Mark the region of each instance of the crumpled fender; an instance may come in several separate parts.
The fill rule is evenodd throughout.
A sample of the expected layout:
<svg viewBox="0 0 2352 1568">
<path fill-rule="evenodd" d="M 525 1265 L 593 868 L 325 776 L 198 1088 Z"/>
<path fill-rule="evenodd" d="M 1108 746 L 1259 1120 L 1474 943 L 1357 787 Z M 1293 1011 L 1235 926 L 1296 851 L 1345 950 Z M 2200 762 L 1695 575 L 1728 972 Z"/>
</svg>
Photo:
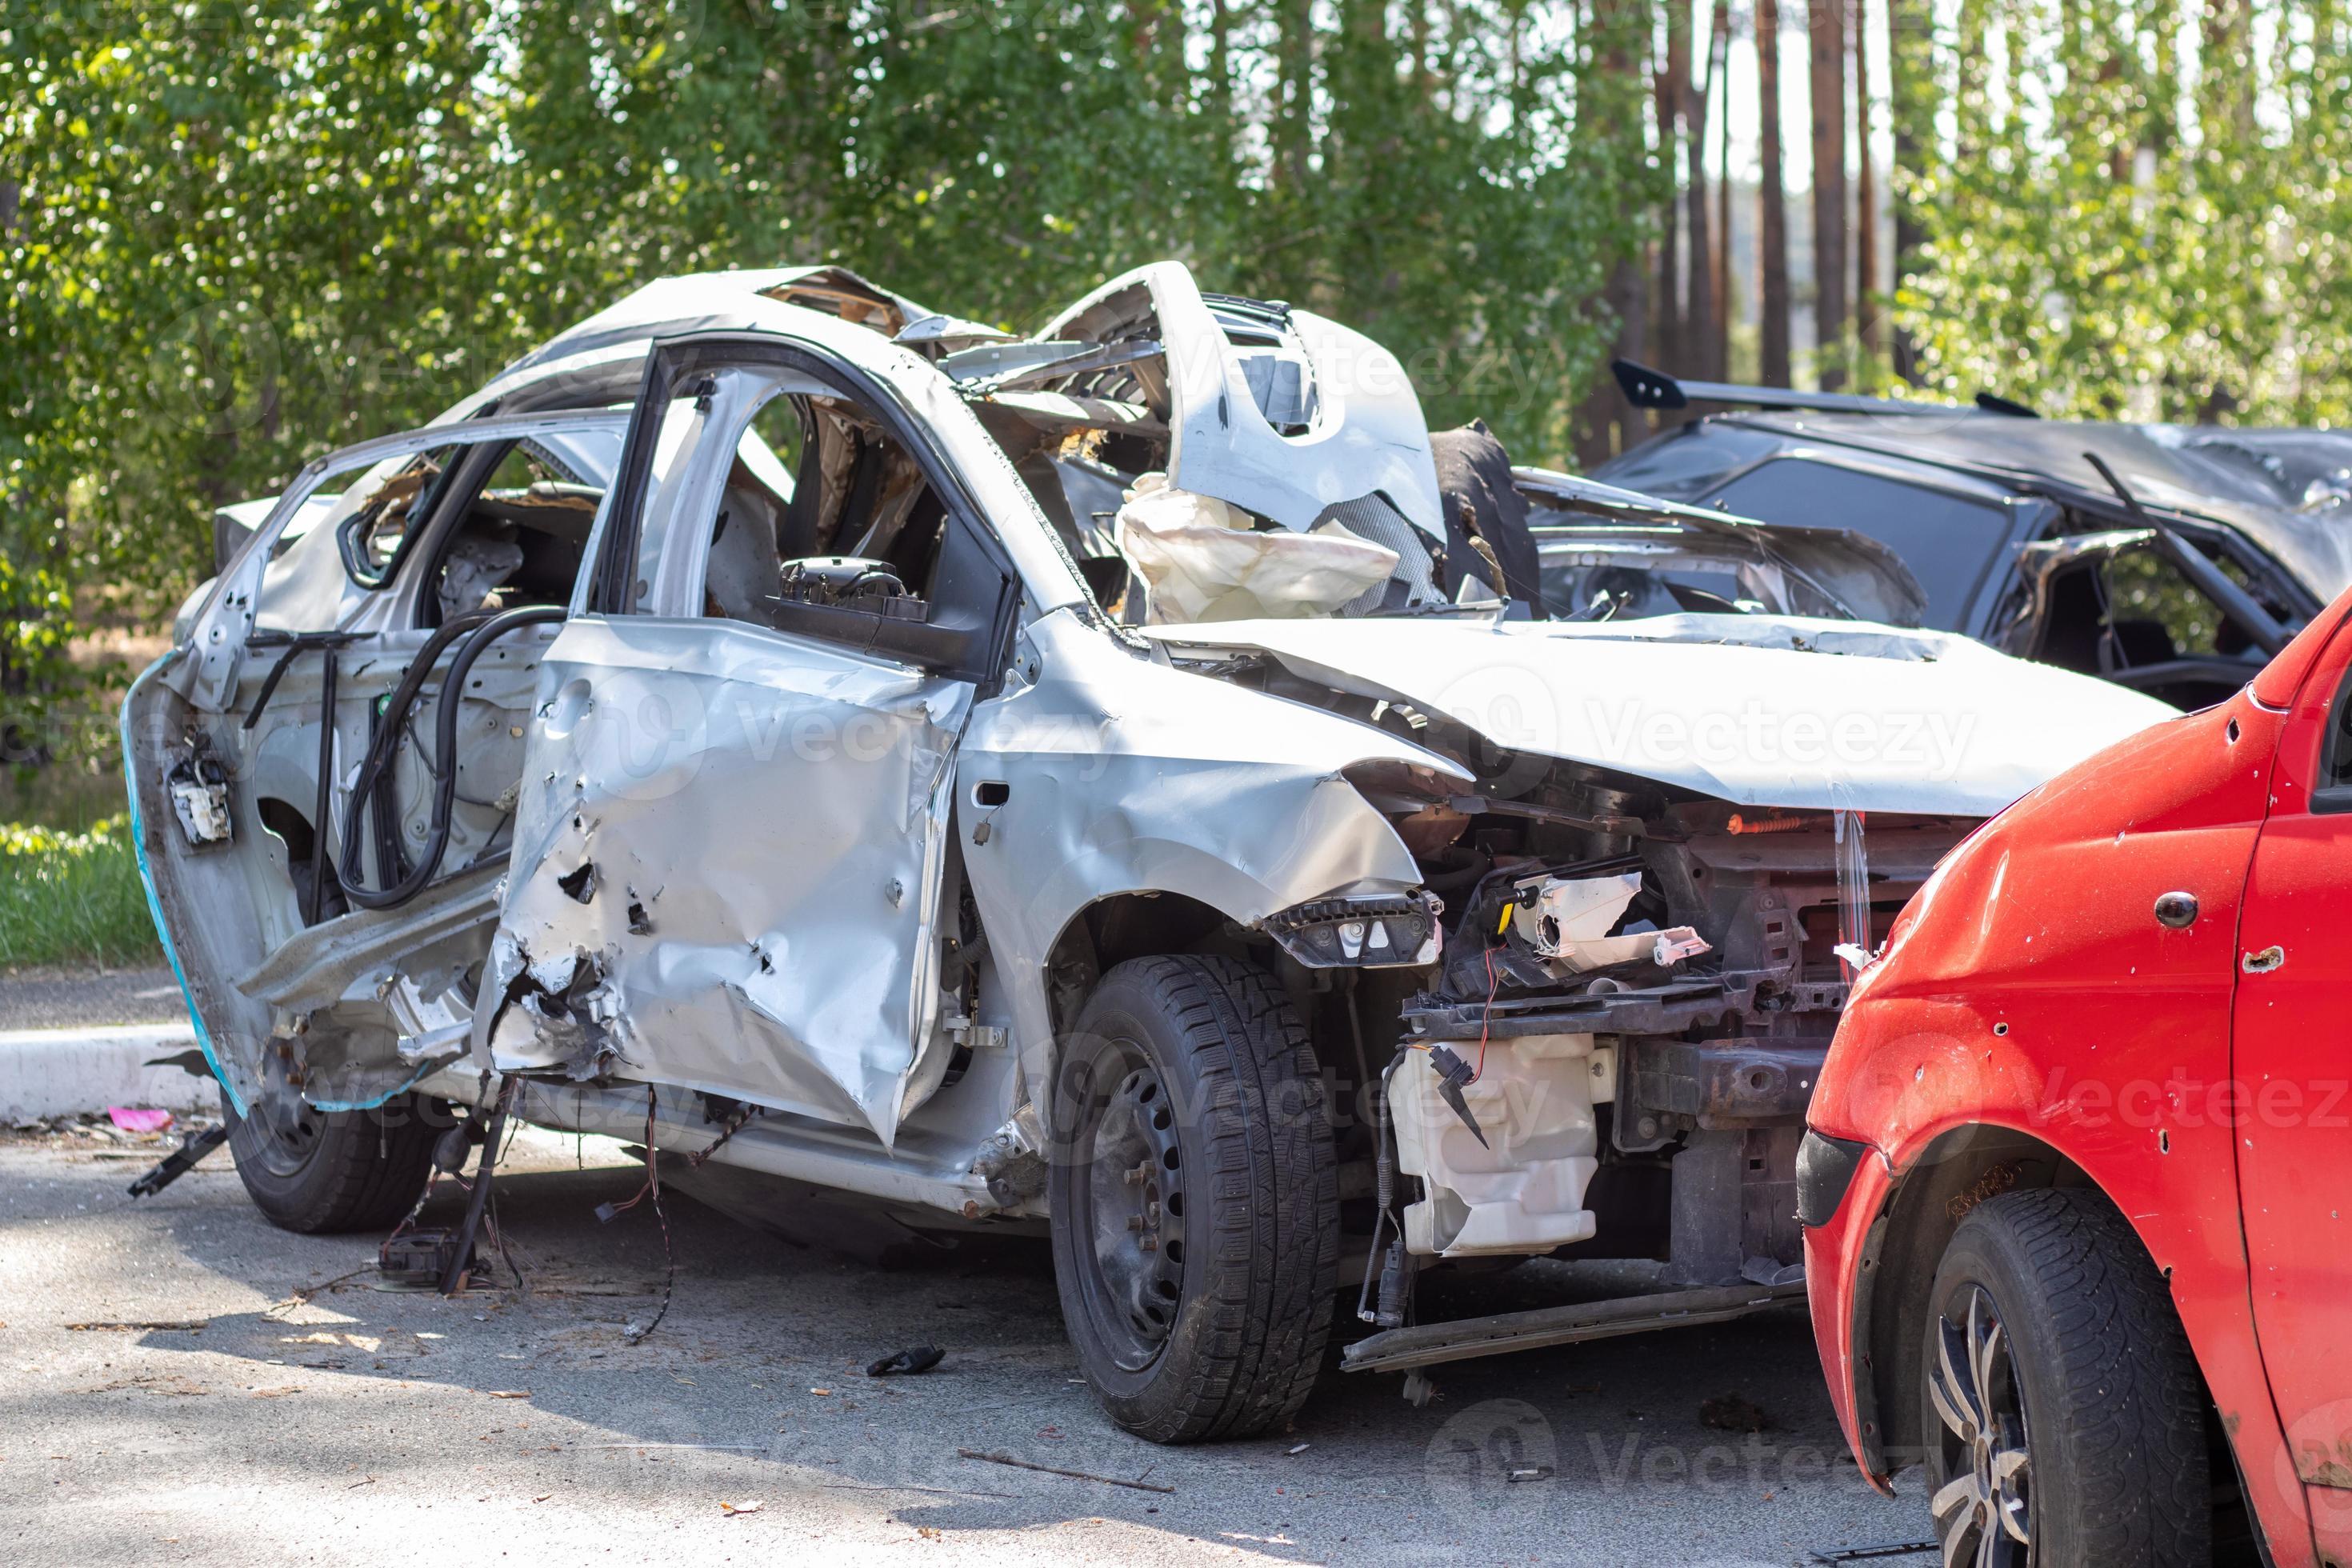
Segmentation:
<svg viewBox="0 0 2352 1568">
<path fill-rule="evenodd" d="M 1044 971 L 1056 940 L 1089 904 L 1118 893 L 1181 893 L 1246 924 L 1300 901 L 1348 890 L 1398 892 L 1420 884 L 1419 867 L 1388 822 L 1341 773 L 1359 762 L 1391 761 L 1456 777 L 1453 763 L 1408 742 L 1323 710 L 1137 658 L 1063 610 L 1036 621 L 1026 632 L 1034 679 L 976 708 L 958 758 L 957 833 L 992 951 L 1007 978 L 1024 1066 L 1037 1084 L 1054 1037 Z"/>
</svg>

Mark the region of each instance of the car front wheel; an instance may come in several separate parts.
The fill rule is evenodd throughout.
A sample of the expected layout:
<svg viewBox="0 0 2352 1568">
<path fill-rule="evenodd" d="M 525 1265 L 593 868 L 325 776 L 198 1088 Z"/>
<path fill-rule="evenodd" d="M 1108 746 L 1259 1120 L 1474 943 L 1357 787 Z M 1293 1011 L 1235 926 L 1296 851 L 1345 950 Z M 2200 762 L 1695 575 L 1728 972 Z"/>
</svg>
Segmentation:
<svg viewBox="0 0 2352 1568">
<path fill-rule="evenodd" d="M 2099 1194 L 2084 1188 L 2010 1192 L 1977 1205 L 1952 1236 L 1934 1281 L 1922 1368 L 1930 1504 L 1944 1563 L 1995 1568 L 2098 1563 L 2107 1568 L 2182 1568 L 2211 1561 L 2211 1524 L 2201 1380 L 2161 1277 L 2124 1216 Z"/>
<path fill-rule="evenodd" d="M 1255 1434 L 1287 1420 L 1306 1399 L 1319 1368 L 1331 1315 L 1339 1237 L 1336 1164 L 1322 1079 L 1303 1024 L 1270 975 L 1231 958 L 1168 955 L 1126 962 L 1102 977 L 1065 1043 L 1055 1077 L 1049 1200 L 1057 1283 L 1067 1330 L 1096 1395 L 1119 1426 L 1152 1441 L 1172 1443 Z"/>
</svg>

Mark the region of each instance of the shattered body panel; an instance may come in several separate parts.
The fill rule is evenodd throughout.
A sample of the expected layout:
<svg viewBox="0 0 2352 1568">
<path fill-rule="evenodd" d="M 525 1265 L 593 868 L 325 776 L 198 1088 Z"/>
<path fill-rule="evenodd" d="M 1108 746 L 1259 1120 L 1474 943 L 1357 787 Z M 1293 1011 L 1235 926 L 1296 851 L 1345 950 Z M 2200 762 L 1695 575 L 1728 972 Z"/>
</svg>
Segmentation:
<svg viewBox="0 0 2352 1568">
<path fill-rule="evenodd" d="M 1422 871 L 1387 821 L 1346 778 L 1344 769 L 1383 761 L 1450 775 L 1450 763 L 1417 747 L 1318 710 L 1135 659 L 1061 611 L 1034 623 L 1026 633 L 1038 679 L 978 708 L 958 759 L 963 855 L 993 947 L 1014 973 L 1045 974 L 1056 946 L 1088 906 L 1125 893 L 1173 894 L 1195 900 L 1247 927 L 1307 900 L 1335 894 L 1406 891 L 1422 882 Z M 1031 1083 L 1040 1083 L 1058 1029 L 1045 989 L 1017 985 L 1012 997 Z"/>
<path fill-rule="evenodd" d="M 905 1085 L 933 1022 L 936 979 L 931 918 L 945 867 L 951 755 L 970 702 L 969 686 L 846 656 L 811 641 L 778 649 L 773 634 L 726 624 L 714 643 L 700 622 L 681 628 L 650 617 L 575 621 L 547 651 L 547 683 L 555 692 L 518 816 L 511 890 L 484 980 L 485 994 L 505 1000 L 476 1016 L 494 1070 L 590 1079 L 619 1072 L 869 1129 L 887 1147 L 896 1131 Z"/>
<path fill-rule="evenodd" d="M 2352 1547 L 2352 1471 L 2340 1467 L 2352 1373 L 2344 1346 L 2344 1249 L 2333 1238 L 2352 1180 L 2341 1137 L 2341 1054 L 2334 1049 L 2346 968 L 2341 784 L 2352 766 L 2337 731 L 2352 662 L 2348 596 L 2321 614 L 2262 679 L 2221 706 L 2147 730 L 2034 790 L 1945 859 L 1895 922 L 1883 954 L 1858 979 L 1807 1117 L 1815 1135 L 1855 1150 L 1851 1173 L 1825 1186 L 1804 1237 L 1815 1331 L 1835 1407 L 1864 1472 L 1879 1483 L 1913 1455 L 1930 1415 L 1918 1406 L 1917 1352 L 1929 1277 L 1958 1220 L 1975 1201 L 2013 1187 L 2089 1184 L 2115 1202 L 2155 1262 L 2209 1387 L 2273 1562 L 2334 1562 Z"/>
<path fill-rule="evenodd" d="M 1277 304 L 1253 309 L 1246 325 L 1230 310 L 1222 322 L 1183 265 L 1163 262 L 1116 278 L 1056 318 L 1039 334 L 1046 340 L 1107 341 L 1148 321 L 1165 352 L 1171 477 L 1183 489 L 1224 500 L 1297 531 L 1309 530 L 1332 506 L 1380 492 L 1412 526 L 1441 541 L 1445 532 L 1428 434 L 1409 379 L 1394 356 L 1368 338 L 1311 312 Z"/>
</svg>

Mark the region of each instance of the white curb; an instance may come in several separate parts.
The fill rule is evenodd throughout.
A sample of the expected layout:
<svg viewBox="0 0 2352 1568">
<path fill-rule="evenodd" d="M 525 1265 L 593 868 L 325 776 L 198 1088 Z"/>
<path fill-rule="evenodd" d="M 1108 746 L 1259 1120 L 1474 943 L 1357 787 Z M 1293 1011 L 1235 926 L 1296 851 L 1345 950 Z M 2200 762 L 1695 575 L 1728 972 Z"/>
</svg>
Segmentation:
<svg viewBox="0 0 2352 1568">
<path fill-rule="evenodd" d="M 220 1091 L 210 1075 L 198 1079 L 176 1066 L 152 1068 L 143 1065 L 151 1058 L 193 1049 L 197 1042 L 191 1024 L 115 1026 L 84 1029 L 0 1031 L 0 1124 L 104 1110 L 111 1106 L 158 1108 L 175 1111 L 218 1110 Z"/>
</svg>

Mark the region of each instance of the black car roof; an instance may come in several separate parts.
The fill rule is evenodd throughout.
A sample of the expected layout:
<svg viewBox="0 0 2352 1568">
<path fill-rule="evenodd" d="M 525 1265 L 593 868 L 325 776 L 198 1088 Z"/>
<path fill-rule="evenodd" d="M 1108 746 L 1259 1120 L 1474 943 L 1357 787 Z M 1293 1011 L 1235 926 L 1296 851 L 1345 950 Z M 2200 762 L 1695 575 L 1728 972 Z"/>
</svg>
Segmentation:
<svg viewBox="0 0 2352 1568">
<path fill-rule="evenodd" d="M 2044 420 L 1956 406 L 1911 412 L 1742 411 L 1711 415 L 1631 450 L 1596 470 L 1596 477 L 1690 500 L 1761 458 L 1783 456 L 1809 443 L 1871 452 L 1880 458 L 1932 465 L 2019 489 L 2057 489 L 2107 499 L 2114 492 L 2085 454 L 2096 454 L 2147 508 L 2189 515 L 2234 530 L 2278 561 L 2324 605 L 2352 583 L 2352 431 Z M 1710 472 L 1701 451 L 1685 443 L 1722 446 L 1724 461 Z M 1675 483 L 1659 471 L 1668 456 L 1685 482 Z"/>
</svg>

